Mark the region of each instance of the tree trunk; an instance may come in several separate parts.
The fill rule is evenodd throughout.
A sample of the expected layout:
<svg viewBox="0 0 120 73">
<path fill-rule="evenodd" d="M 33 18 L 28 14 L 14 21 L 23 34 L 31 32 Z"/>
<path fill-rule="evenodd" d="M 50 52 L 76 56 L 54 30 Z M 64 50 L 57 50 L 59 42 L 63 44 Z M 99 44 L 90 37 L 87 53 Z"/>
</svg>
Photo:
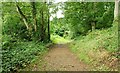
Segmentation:
<svg viewBox="0 0 120 73">
<path fill-rule="evenodd" d="M 43 8 L 41 11 L 41 36 L 40 34 L 41 38 L 40 36 L 42 42 L 43 41 L 45 40 L 45 34 L 44 21 L 44 17 Z"/>
<path fill-rule="evenodd" d="M 119 0 L 115 0 L 115 4 L 114 13 L 114 19 L 118 19 L 118 15 L 119 7 Z"/>
<path fill-rule="evenodd" d="M 24 15 L 20 8 L 18 4 L 16 2 L 16 7 L 18 12 L 22 18 L 25 25 L 28 31 L 29 28 L 26 16 Z"/>
<path fill-rule="evenodd" d="M 50 41 L 50 23 L 49 16 L 50 18 L 49 13 L 49 6 L 48 8 L 48 41 Z"/>
<path fill-rule="evenodd" d="M 32 7 L 32 11 L 33 19 L 34 30 L 37 31 L 37 26 L 36 28 L 37 22 L 36 15 L 37 13 L 35 5 L 35 2 L 33 2 L 31 3 Z"/>
<path fill-rule="evenodd" d="M 93 32 L 95 29 L 95 22 L 93 22 L 91 23 L 92 29 Z"/>
</svg>

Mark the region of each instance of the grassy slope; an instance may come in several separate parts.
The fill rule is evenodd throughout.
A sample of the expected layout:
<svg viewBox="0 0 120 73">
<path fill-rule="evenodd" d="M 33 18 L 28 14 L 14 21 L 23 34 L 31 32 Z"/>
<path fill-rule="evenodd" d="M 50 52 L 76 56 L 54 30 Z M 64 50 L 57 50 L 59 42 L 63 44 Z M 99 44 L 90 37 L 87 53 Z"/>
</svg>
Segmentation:
<svg viewBox="0 0 120 73">
<path fill-rule="evenodd" d="M 100 30 L 96 30 L 92 32 L 89 32 L 87 36 L 83 36 L 77 37 L 75 41 L 71 45 L 72 48 L 70 49 L 74 52 L 77 53 L 78 57 L 85 62 L 89 64 L 92 64 L 90 65 L 94 68 L 91 70 L 95 69 L 93 70 L 116 70 L 117 67 L 115 62 L 117 61 L 117 57 L 116 59 L 117 54 L 116 53 L 118 49 L 118 31 L 117 27 L 118 28 L 116 24 L 118 23 L 114 23 L 113 25 L 116 25 L 112 27 L 107 29 Z"/>
</svg>

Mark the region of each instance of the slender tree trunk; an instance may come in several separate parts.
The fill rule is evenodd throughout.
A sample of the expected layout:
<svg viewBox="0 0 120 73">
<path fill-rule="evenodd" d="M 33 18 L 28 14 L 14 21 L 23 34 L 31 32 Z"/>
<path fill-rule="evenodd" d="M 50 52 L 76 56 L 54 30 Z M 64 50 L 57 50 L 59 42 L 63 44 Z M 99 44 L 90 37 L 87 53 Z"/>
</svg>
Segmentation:
<svg viewBox="0 0 120 73">
<path fill-rule="evenodd" d="M 18 12 L 22 18 L 25 25 L 28 31 L 29 28 L 26 16 L 24 15 L 20 8 L 18 4 L 16 2 L 16 7 Z"/>
<path fill-rule="evenodd" d="M 48 41 L 50 41 L 50 23 L 49 16 L 50 18 L 49 13 L 49 5 L 48 7 Z"/>
<path fill-rule="evenodd" d="M 118 15 L 119 7 L 119 0 L 115 0 L 115 4 L 114 13 L 114 19 L 118 19 Z"/>
<path fill-rule="evenodd" d="M 45 34 L 44 21 L 44 17 L 43 8 L 41 11 L 41 37 L 40 37 L 42 42 L 43 41 L 45 40 Z"/>
<path fill-rule="evenodd" d="M 93 32 L 95 29 L 95 22 L 93 22 L 91 23 L 92 29 Z"/>
<path fill-rule="evenodd" d="M 36 12 L 35 2 L 32 2 L 31 4 L 32 6 L 32 10 L 33 20 L 34 24 L 33 22 L 34 28 L 34 30 L 37 31 L 37 27 L 36 24 L 37 26 L 37 21 L 36 17 L 37 11 Z"/>
<path fill-rule="evenodd" d="M 93 5 L 94 13 L 93 14 L 93 18 L 91 23 L 92 31 L 96 30 L 95 29 L 95 24 L 96 26 L 95 19 L 95 14 L 97 13 L 96 6 L 96 2 L 94 2 Z"/>
</svg>

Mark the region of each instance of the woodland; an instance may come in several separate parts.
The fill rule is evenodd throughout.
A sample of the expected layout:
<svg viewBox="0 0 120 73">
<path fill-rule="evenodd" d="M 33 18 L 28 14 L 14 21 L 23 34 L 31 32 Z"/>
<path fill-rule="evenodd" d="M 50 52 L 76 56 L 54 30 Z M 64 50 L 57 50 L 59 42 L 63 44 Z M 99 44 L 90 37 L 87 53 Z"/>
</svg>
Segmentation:
<svg viewBox="0 0 120 73">
<path fill-rule="evenodd" d="M 120 18 L 119 0 L 115 0 L 115 2 L 62 2 L 54 3 L 54 0 L 49 1 L 47 0 L 44 2 L 17 2 L 19 1 L 13 2 L 1 2 L 2 8 L 0 9 L 2 12 L 0 21 L 2 22 L 2 35 L 0 35 L 0 40 L 2 40 L 1 47 L 2 47 L 1 52 L 2 50 L 2 65 L 1 63 L 2 68 L 0 71 L 4 73 L 10 71 L 10 72 L 25 71 L 118 71 L 119 64 L 118 62 L 120 55 L 119 57 L 120 52 L 118 50 L 119 46 L 118 41 L 119 41 L 118 36 L 119 36 L 118 31 L 119 33 L 118 25 L 120 21 L 119 16 Z M 61 15 L 64 15 L 61 17 L 57 17 Z M 61 11 L 61 14 L 58 13 Z"/>
</svg>

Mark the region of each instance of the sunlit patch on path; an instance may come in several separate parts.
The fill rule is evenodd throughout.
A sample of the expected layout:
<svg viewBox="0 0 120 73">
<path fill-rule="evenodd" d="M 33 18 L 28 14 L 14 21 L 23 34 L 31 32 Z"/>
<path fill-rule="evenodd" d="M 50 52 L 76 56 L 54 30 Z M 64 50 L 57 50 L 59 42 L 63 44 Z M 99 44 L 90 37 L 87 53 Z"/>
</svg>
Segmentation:
<svg viewBox="0 0 120 73">
<path fill-rule="evenodd" d="M 71 42 L 73 40 L 66 39 L 62 37 L 61 37 L 58 35 L 51 35 L 51 41 L 56 44 L 65 44 Z"/>
</svg>

